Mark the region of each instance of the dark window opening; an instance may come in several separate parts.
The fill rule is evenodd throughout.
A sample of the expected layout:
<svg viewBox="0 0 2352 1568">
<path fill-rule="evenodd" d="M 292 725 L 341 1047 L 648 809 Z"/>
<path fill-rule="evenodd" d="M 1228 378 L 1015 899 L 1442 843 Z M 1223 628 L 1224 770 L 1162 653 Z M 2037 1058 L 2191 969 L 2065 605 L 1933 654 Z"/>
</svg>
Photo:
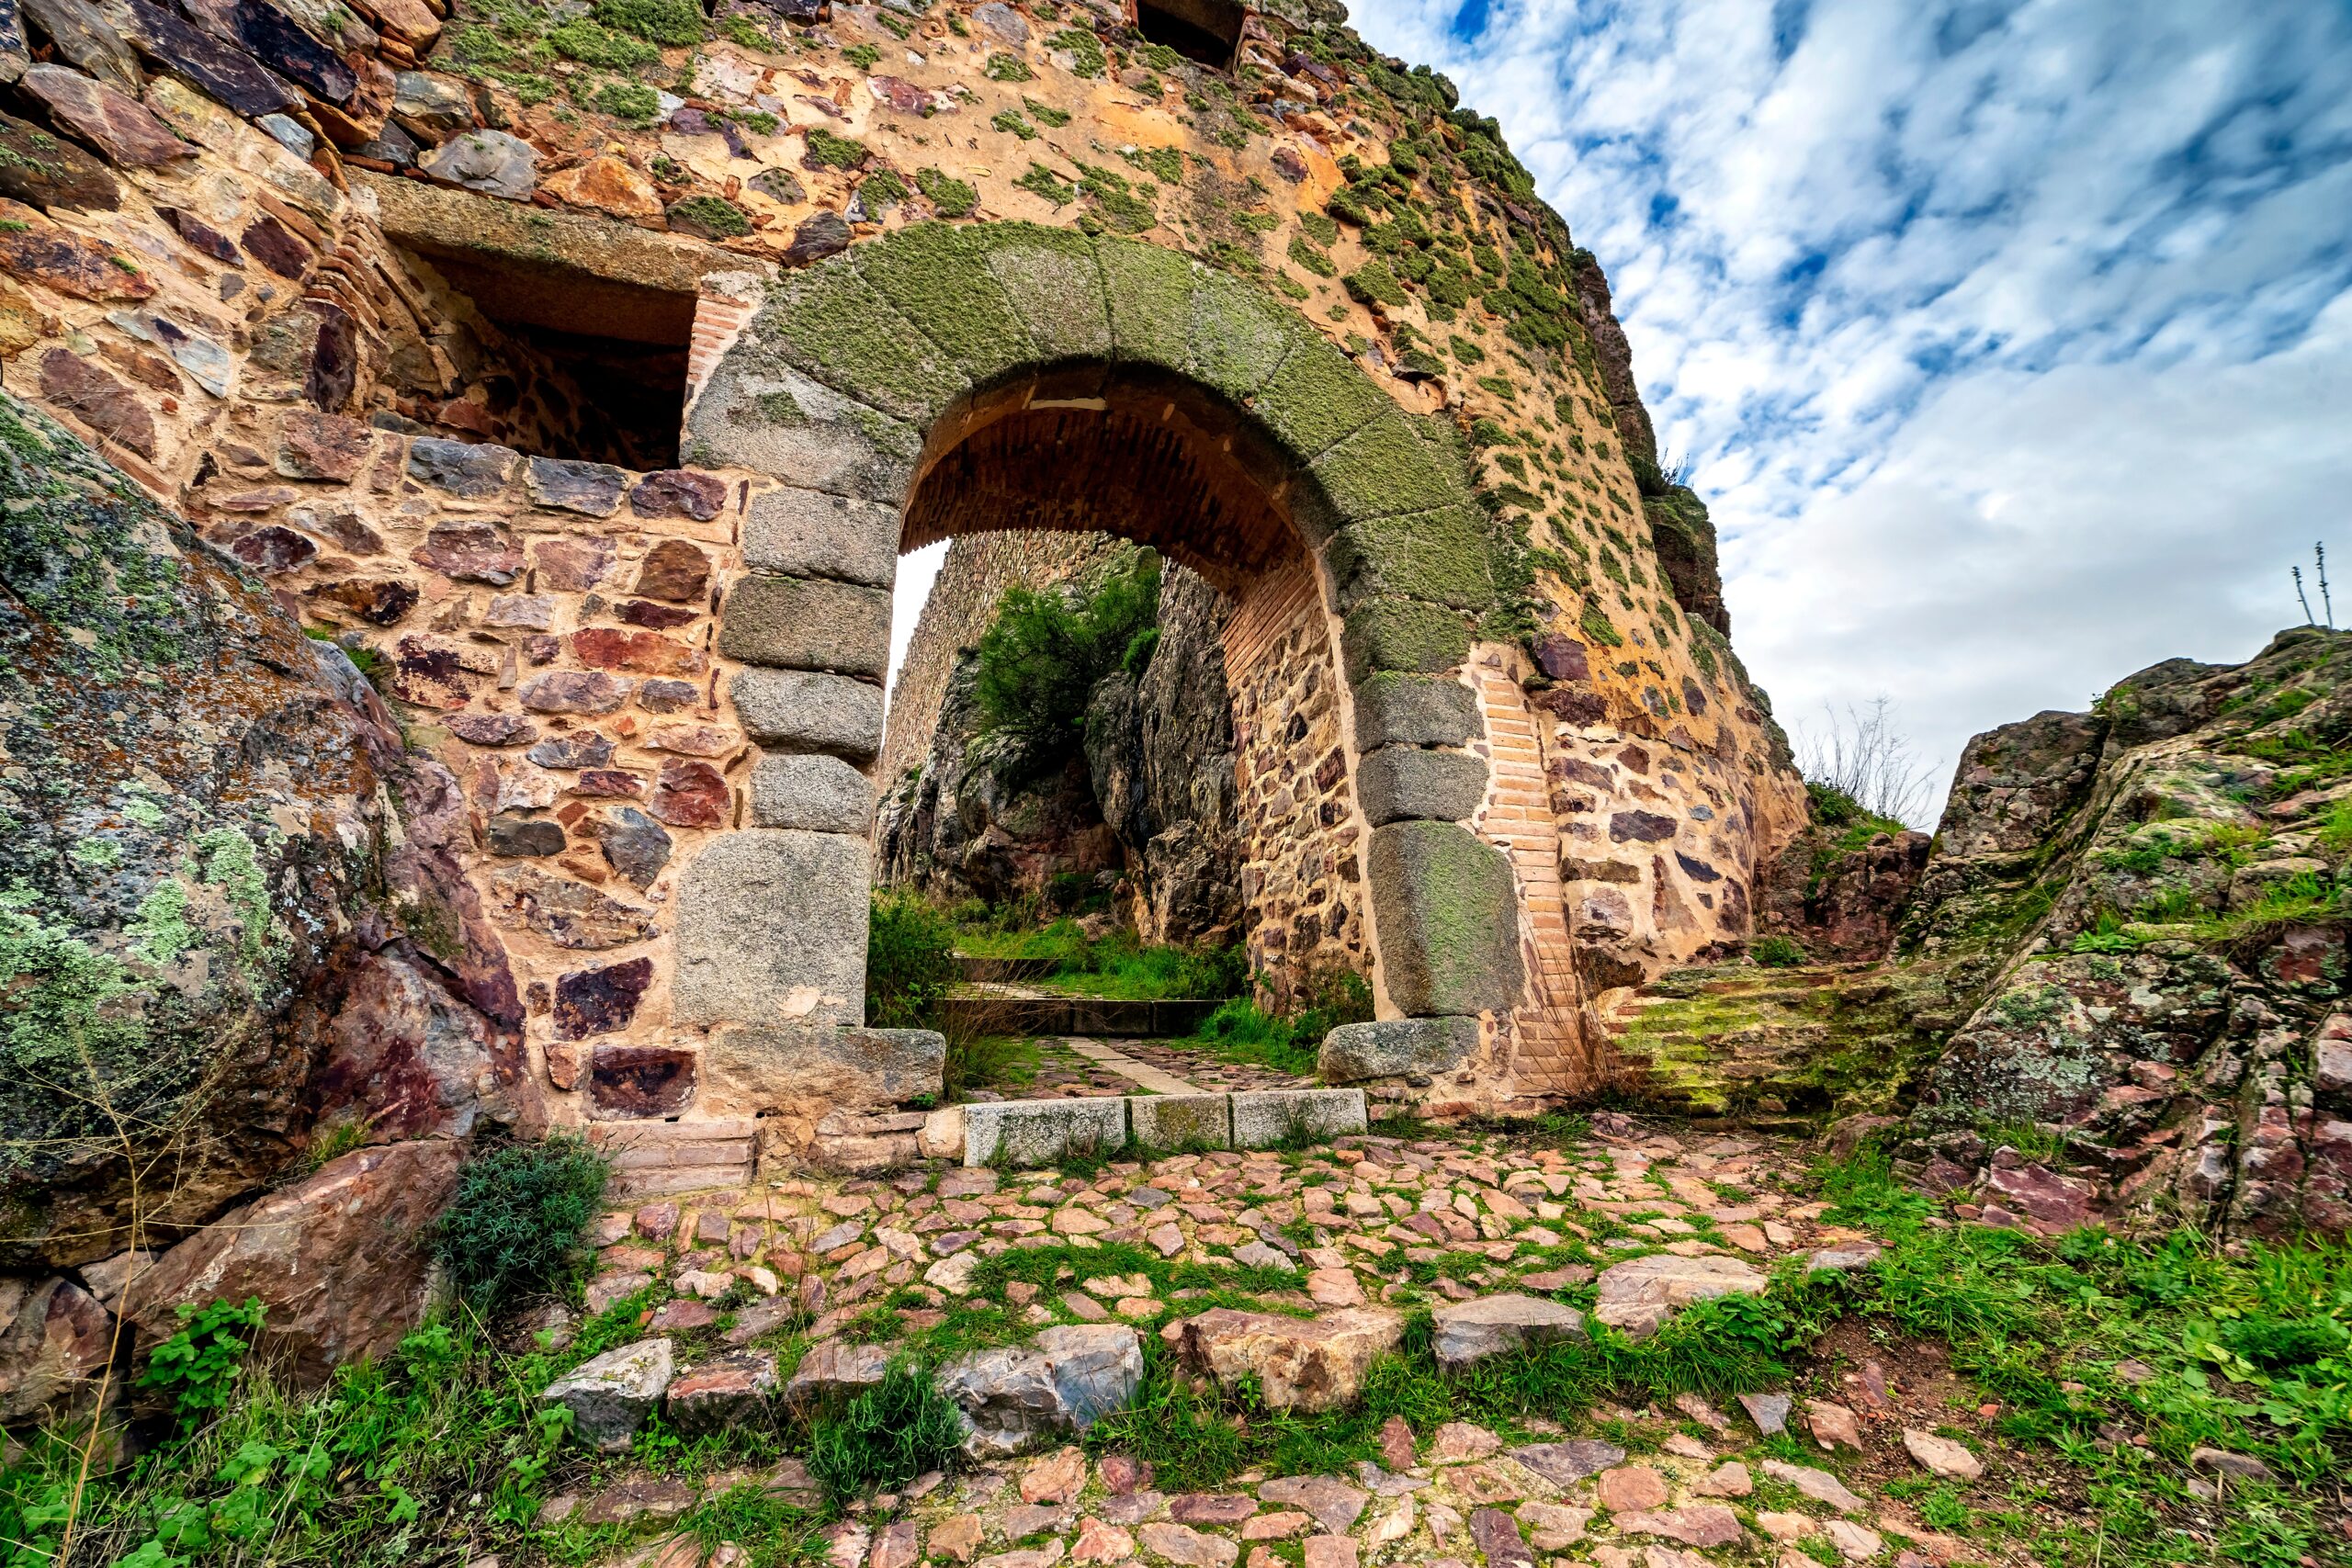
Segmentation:
<svg viewBox="0 0 2352 1568">
<path fill-rule="evenodd" d="M 1244 19 L 1243 8 L 1226 0 L 1136 0 L 1137 28 L 1148 41 L 1168 47 L 1185 57 L 1220 71 L 1230 70 L 1235 62 Z"/>
<path fill-rule="evenodd" d="M 499 363 L 476 374 L 501 424 L 498 438 L 531 455 L 598 461 L 640 471 L 677 467 L 695 296 L 519 263 L 503 255 L 435 246 L 418 252 L 445 283 L 469 299 L 496 339 L 481 344 L 481 352 Z"/>
</svg>

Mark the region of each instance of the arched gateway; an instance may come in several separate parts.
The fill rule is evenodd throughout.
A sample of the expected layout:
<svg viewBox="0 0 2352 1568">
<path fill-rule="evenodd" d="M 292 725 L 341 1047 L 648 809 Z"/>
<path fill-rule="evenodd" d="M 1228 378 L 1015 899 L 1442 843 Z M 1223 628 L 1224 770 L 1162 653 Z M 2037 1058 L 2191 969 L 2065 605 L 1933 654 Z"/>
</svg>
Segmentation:
<svg viewBox="0 0 2352 1568">
<path fill-rule="evenodd" d="M 893 1036 L 859 1030 L 869 863 L 861 773 L 879 749 L 892 567 L 898 551 L 960 533 L 1017 527 L 1106 528 L 1157 547 L 1267 616 L 1300 623 L 1285 648 L 1340 665 L 1347 874 L 1367 888 L 1379 1022 L 1332 1062 L 1338 1077 L 1429 1076 L 1470 1065 L 1480 1050 L 1480 1024 L 1527 1001 L 1521 899 L 1509 858 L 1467 828 L 1490 784 L 1479 696 L 1463 676 L 1476 621 L 1498 604 L 1495 526 L 1475 495 L 1459 435 L 1449 422 L 1407 412 L 1302 319 L 1250 285 L 1159 247 L 1020 224 L 913 226 L 779 281 L 703 378 L 686 421 L 695 459 L 773 477 L 745 505 L 740 576 L 725 586 L 716 651 L 742 664 L 729 686 L 744 730 L 760 744 L 749 822 L 703 849 L 678 886 L 673 1016 L 745 1050 L 801 1055 L 842 1074 L 896 1059 Z"/>
</svg>

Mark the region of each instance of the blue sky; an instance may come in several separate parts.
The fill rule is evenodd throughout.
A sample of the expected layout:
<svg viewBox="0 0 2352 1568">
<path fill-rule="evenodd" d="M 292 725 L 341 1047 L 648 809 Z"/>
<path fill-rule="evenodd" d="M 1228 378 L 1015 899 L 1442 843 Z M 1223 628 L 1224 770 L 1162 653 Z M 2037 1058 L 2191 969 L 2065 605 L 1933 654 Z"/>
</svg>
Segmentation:
<svg viewBox="0 0 2352 1568">
<path fill-rule="evenodd" d="M 2324 538 L 2342 551 L 2344 624 L 2352 625 L 2352 5 L 2344 0 L 2052 0 L 2049 3 L 1799 0 L 1365 0 L 1352 20 L 1374 45 L 1449 73 L 1470 107 L 1497 118 L 1547 197 L 1609 270 L 1662 445 L 1688 459 L 1720 527 L 1736 644 L 1789 725 L 1819 728 L 1821 708 L 1887 695 L 1942 782 L 1970 733 L 2049 707 L 2079 707 L 2114 680 L 2166 656 L 2234 661 L 2299 618 L 2287 570 Z"/>
<path fill-rule="evenodd" d="M 2165 657 L 2242 660 L 2298 615 L 2287 571 L 2321 538 L 2341 550 L 2344 624 L 2352 625 L 2352 0 L 1363 0 L 1351 19 L 1374 46 L 1449 73 L 1470 107 L 1497 117 L 1545 196 L 1609 270 L 1662 445 L 1686 459 L 1719 525 L 1735 643 L 1792 729 L 1819 728 L 1822 708 L 1888 696 L 1942 785 L 1969 734 L 2049 707 L 2080 708 L 2113 681 Z M 910 558 L 900 619 L 910 624 L 931 573 Z"/>
</svg>

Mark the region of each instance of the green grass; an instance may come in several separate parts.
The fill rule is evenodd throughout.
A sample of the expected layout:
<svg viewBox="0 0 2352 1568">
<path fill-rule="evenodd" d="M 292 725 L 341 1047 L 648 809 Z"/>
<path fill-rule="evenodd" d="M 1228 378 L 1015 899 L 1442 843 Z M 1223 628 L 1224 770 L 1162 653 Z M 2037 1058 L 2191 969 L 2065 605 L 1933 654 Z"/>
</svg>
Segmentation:
<svg viewBox="0 0 2352 1568">
<path fill-rule="evenodd" d="M 1088 939 L 1074 919 L 1059 919 L 1038 930 L 1006 930 L 987 915 L 960 910 L 966 917 L 956 931 L 956 945 L 961 952 L 977 956 L 1049 961 L 1054 967 L 1032 984 L 1068 994 L 1124 999 L 1215 998 L 1235 996 L 1247 981 L 1243 957 L 1238 947 L 1203 949 L 1140 942 L 1130 931 L 1119 931 L 1099 939 Z"/>
<path fill-rule="evenodd" d="M 36 1435 L 0 1473 L 0 1562 L 21 1568 L 53 1562 L 72 1523 L 74 1562 L 133 1563 L 141 1568 L 234 1562 L 352 1567 L 499 1554 L 571 1564 L 601 1561 L 630 1540 L 679 1530 L 744 1541 L 759 1568 L 813 1559 L 819 1518 L 742 1488 L 704 1501 L 677 1521 L 633 1526 L 539 1525 L 541 1503 L 562 1489 L 592 1490 L 618 1467 L 566 1441 L 565 1422 L 537 1406 L 537 1393 L 571 1366 L 639 1337 L 639 1318 L 660 1292 L 651 1289 L 586 1322 L 567 1349 L 511 1356 L 497 1349 L 470 1314 L 425 1324 L 380 1363 L 348 1362 L 322 1391 L 299 1393 L 255 1371 L 241 1379 L 215 1419 L 142 1452 L 120 1472 L 96 1472 L 75 1499 L 80 1451 L 60 1433 Z M 749 1427 L 688 1442 L 657 1417 L 641 1431 L 628 1462 L 696 1480 L 733 1465 L 772 1463 L 804 1440 L 775 1427 Z"/>
</svg>

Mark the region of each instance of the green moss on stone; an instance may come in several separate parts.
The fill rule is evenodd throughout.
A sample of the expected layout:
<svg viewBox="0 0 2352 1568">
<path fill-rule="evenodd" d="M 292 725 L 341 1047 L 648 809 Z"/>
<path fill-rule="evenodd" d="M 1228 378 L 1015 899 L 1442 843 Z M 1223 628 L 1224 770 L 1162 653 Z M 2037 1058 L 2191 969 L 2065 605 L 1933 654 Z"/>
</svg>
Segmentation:
<svg viewBox="0 0 2352 1568">
<path fill-rule="evenodd" d="M 876 288 L 865 281 L 846 254 L 786 276 L 775 285 L 759 319 L 760 335 L 790 363 L 816 379 L 886 412 L 924 425 L 968 386 L 968 378 Z"/>
<path fill-rule="evenodd" d="M 1384 671 L 1432 673 L 1455 668 L 1467 657 L 1470 638 L 1463 615 L 1440 605 L 1404 599 L 1385 599 L 1363 604 L 1344 618 L 1341 648 L 1351 682 Z"/>
<path fill-rule="evenodd" d="M 961 367 L 968 378 L 978 381 L 1035 357 L 1026 330 L 985 263 L 991 246 L 986 229 L 964 229 L 942 222 L 918 223 L 852 252 L 861 278 L 891 303 L 899 314 Z"/>
<path fill-rule="evenodd" d="M 1442 446 L 1424 436 L 1419 426 L 1428 423 L 1394 408 L 1350 435 L 1311 464 L 1313 475 L 1340 514 L 1349 517 L 1429 511 L 1470 501 L 1466 476 Z"/>
</svg>

